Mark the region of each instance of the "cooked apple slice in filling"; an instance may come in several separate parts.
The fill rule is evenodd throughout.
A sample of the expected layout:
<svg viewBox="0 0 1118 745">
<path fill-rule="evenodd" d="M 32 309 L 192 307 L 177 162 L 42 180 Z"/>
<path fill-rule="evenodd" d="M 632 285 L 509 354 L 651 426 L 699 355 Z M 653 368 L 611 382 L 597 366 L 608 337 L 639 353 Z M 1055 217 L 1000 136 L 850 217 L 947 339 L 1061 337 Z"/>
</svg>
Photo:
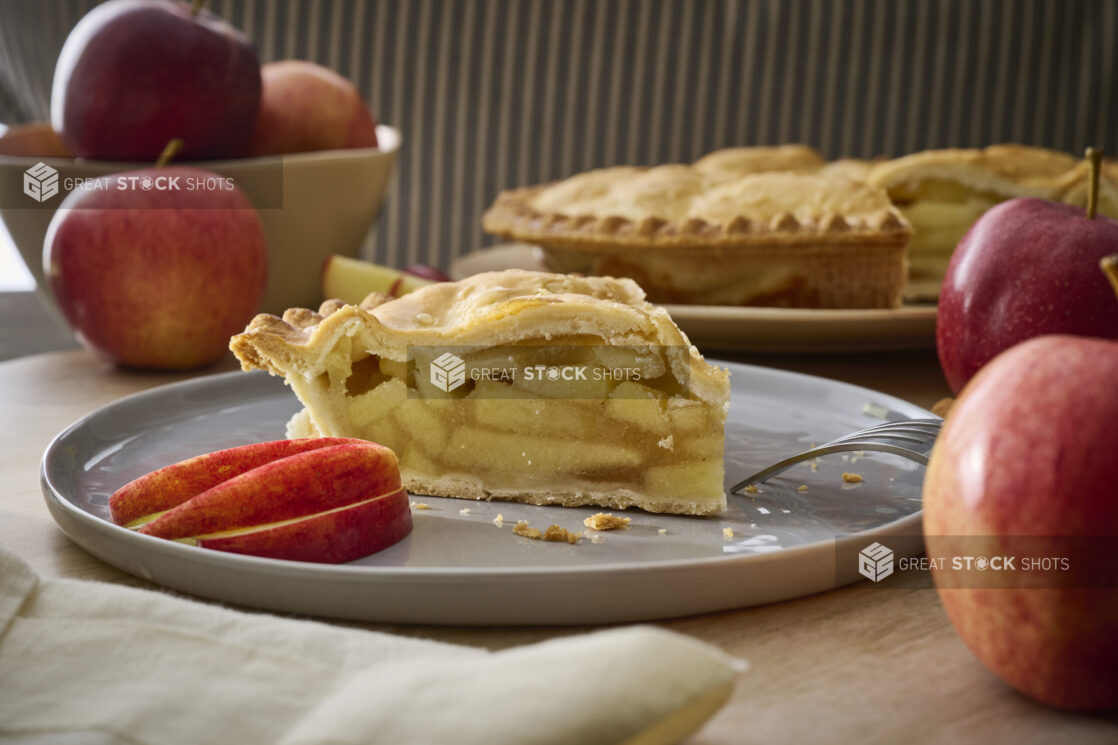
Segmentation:
<svg viewBox="0 0 1118 745">
<path fill-rule="evenodd" d="M 1002 201 L 1016 197 L 1057 198 L 1060 180 L 1078 161 L 1071 155 L 1050 150 L 1017 145 L 996 145 L 982 149 L 948 149 L 923 151 L 877 164 L 870 169 L 866 178 L 871 184 L 886 189 L 890 198 L 914 228 L 908 249 L 910 286 L 906 292 L 908 296 L 935 296 L 955 247 L 969 228 L 984 212 Z"/>
<path fill-rule="evenodd" d="M 986 211 L 1006 198 L 994 193 L 965 188 L 958 184 L 932 179 L 910 184 L 902 184 L 889 190 L 890 197 L 915 230 L 909 244 L 909 270 L 912 280 L 941 280 L 955 247 L 972 224 Z"/>
</svg>

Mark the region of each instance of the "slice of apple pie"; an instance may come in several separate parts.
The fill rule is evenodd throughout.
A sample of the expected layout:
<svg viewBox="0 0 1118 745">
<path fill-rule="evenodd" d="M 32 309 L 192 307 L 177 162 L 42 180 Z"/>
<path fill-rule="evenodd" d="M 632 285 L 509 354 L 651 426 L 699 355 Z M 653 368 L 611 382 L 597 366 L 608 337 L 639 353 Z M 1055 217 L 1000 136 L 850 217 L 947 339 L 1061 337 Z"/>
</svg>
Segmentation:
<svg viewBox="0 0 1118 745">
<path fill-rule="evenodd" d="M 664 310 L 646 303 L 641 289 L 631 280 L 508 270 L 477 275 L 459 282 L 435 284 L 395 300 L 373 294 L 358 306 L 328 300 L 318 312 L 295 308 L 278 317 L 260 314 L 230 345 L 246 370 L 259 368 L 284 377 L 305 407 L 288 424 L 288 437 L 340 436 L 364 438 L 388 446 L 398 453 L 403 483 L 412 493 L 475 499 L 505 499 L 538 504 L 587 505 L 689 514 L 713 513 L 724 509 L 723 470 L 724 425 L 729 399 L 728 372 L 706 363 Z"/>
</svg>

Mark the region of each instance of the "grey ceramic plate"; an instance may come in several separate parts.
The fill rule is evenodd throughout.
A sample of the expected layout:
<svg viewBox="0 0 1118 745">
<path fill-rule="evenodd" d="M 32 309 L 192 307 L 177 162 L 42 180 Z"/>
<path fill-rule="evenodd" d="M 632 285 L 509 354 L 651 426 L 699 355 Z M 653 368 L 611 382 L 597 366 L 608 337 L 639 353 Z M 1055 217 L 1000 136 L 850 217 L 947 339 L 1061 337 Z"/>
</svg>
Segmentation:
<svg viewBox="0 0 1118 745">
<path fill-rule="evenodd" d="M 106 501 L 116 488 L 151 470 L 200 453 L 283 436 L 284 424 L 299 405 L 280 380 L 261 373 L 230 373 L 164 386 L 114 402 L 73 424 L 50 443 L 42 462 L 43 490 L 52 516 L 71 539 L 109 564 L 167 587 L 216 600 L 272 610 L 370 621 L 443 624 L 572 624 L 635 621 L 703 613 L 780 600 L 829 589 L 858 577 L 853 567 L 835 567 L 836 546 L 867 540 L 858 533 L 918 534 L 922 468 L 890 455 L 828 456 L 813 472 L 806 463 L 763 485 L 760 495 L 730 498 L 729 511 L 717 517 L 698 518 L 630 512 L 632 527 L 572 545 L 528 540 L 511 533 L 517 519 L 582 531 L 582 520 L 598 510 L 420 497 L 431 509 L 414 511 L 415 527 L 410 537 L 385 551 L 344 566 L 304 564 L 211 551 L 141 535 L 111 524 Z M 722 363 L 732 370 L 733 393 L 726 442 L 728 484 L 789 453 L 876 422 L 862 412 L 870 401 L 915 418 L 930 415 L 912 404 L 862 388 L 818 378 L 732 363 Z M 843 471 L 862 473 L 863 484 L 843 484 Z M 503 514 L 503 527 L 492 521 Z"/>
</svg>

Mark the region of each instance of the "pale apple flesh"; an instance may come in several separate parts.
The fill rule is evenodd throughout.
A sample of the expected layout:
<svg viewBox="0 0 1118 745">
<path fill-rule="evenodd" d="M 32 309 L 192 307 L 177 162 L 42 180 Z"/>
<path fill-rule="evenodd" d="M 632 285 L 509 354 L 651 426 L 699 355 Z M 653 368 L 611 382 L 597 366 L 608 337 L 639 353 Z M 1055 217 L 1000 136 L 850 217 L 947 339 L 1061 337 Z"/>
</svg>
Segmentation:
<svg viewBox="0 0 1118 745">
<path fill-rule="evenodd" d="M 433 280 L 426 279 L 395 269 L 369 262 L 332 254 L 323 264 L 322 279 L 324 298 L 339 299 L 350 304 L 359 304 L 368 294 L 376 292 L 397 297 L 432 283 Z"/>
<path fill-rule="evenodd" d="M 1028 536 L 1028 546 L 1042 545 L 1053 556 L 1066 555 L 1088 539 L 1093 553 L 1075 572 L 1048 578 L 1045 588 L 950 588 L 954 578 L 946 571 L 932 570 L 942 602 L 956 629 L 973 653 L 1005 682 L 1034 699 L 1056 707 L 1078 710 L 1118 710 L 1118 588 L 1113 584 L 1118 555 L 1118 519 L 1118 343 L 1070 336 L 1041 336 L 1014 347 L 992 360 L 967 386 L 950 413 L 930 459 L 924 487 L 924 528 L 929 557 L 950 550 L 967 536 L 997 552 Z"/>
<path fill-rule="evenodd" d="M 360 443 L 364 441 L 345 438 L 306 438 L 302 439 L 271 441 L 251 444 L 205 454 L 153 471 L 121 487 L 109 498 L 110 517 L 117 525 L 127 525 L 143 517 L 165 512 L 228 480 L 272 461 L 316 449 L 349 443 Z"/>
</svg>

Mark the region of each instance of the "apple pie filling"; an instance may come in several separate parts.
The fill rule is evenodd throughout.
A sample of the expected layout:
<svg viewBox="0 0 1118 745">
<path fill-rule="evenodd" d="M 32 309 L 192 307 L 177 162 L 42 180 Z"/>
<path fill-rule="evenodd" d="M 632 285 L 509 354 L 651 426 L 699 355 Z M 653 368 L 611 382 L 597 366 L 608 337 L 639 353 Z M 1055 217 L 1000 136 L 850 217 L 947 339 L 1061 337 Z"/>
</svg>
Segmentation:
<svg viewBox="0 0 1118 745">
<path fill-rule="evenodd" d="M 664 500 L 675 510 L 696 513 L 719 511 L 723 505 L 722 466 L 724 409 L 691 397 L 672 367 L 670 350 L 641 353 L 624 348 L 570 344 L 558 339 L 550 348 L 528 347 L 517 360 L 514 348 L 482 349 L 462 355 L 466 368 L 474 373 L 450 393 L 435 386 L 427 374 L 434 352 L 403 361 L 367 354 L 340 355 L 341 363 L 311 379 L 291 379 L 296 394 L 309 405 L 288 424 L 288 437 L 325 436 L 340 432 L 383 444 L 399 454 L 401 473 L 410 491 L 420 494 L 475 498 L 511 498 L 531 492 L 550 496 L 525 499 L 537 503 L 589 504 L 666 511 Z M 572 382 L 477 373 L 540 366 L 541 354 L 548 365 L 584 363 L 593 355 L 596 371 L 635 371 L 639 382 L 611 372 Z M 676 348 L 676 368 L 686 364 L 687 349 Z"/>
<path fill-rule="evenodd" d="M 989 209 L 1005 199 L 997 194 L 968 188 L 953 182 L 930 179 L 912 184 L 905 184 L 890 189 L 890 196 L 914 231 L 909 243 L 909 275 L 914 280 L 942 280 L 951 256 L 958 243 L 976 220 Z"/>
<path fill-rule="evenodd" d="M 890 198 L 912 225 L 914 232 L 909 245 L 910 281 L 905 297 L 938 297 L 941 282 L 955 248 L 970 227 L 989 209 L 1015 196 L 1058 200 L 1068 183 L 1069 172 L 1077 166 L 1077 159 L 1068 154 L 1046 149 L 1013 144 L 1002 144 L 979 149 L 943 149 L 923 151 L 875 164 L 866 177 L 869 182 L 886 190 Z"/>
</svg>

